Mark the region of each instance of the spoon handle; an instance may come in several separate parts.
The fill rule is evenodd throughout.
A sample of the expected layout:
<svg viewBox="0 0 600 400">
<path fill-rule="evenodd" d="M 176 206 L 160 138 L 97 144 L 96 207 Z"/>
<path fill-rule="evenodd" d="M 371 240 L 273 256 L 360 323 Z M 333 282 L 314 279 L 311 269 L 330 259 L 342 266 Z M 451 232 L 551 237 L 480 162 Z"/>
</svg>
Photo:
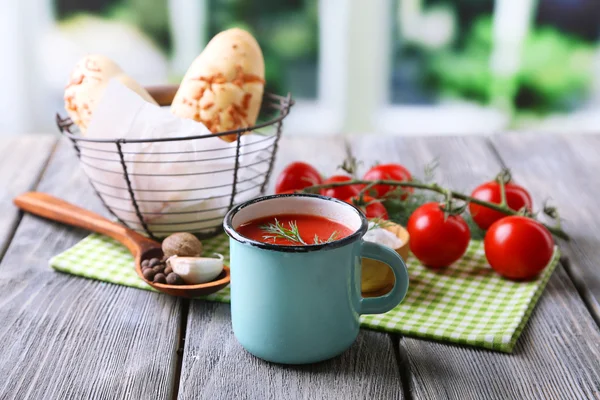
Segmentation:
<svg viewBox="0 0 600 400">
<path fill-rule="evenodd" d="M 127 247 L 134 256 L 138 255 L 140 251 L 146 248 L 159 246 L 159 244 L 115 222 L 113 222 L 97 214 L 76 206 L 65 201 L 45 193 L 39 192 L 28 192 L 16 197 L 13 201 L 16 206 L 25 211 L 45 218 L 66 224 L 106 235 L 118 241 Z"/>
</svg>

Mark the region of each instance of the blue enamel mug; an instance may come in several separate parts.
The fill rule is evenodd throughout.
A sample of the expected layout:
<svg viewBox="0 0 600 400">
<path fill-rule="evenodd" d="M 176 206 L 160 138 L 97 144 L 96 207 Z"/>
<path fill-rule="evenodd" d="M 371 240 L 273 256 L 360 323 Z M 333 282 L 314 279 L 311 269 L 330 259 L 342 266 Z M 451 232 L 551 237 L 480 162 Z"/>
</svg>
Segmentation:
<svg viewBox="0 0 600 400">
<path fill-rule="evenodd" d="M 324 196 L 304 194 L 287 194 L 261 197 L 239 205 L 227 213 L 223 226 L 230 239 L 231 301 L 231 317 L 234 336 L 249 353 L 268 361 L 287 364 L 301 364 L 322 361 L 339 355 L 352 345 L 359 332 L 359 315 L 364 314 L 377 314 L 389 311 L 404 299 L 408 288 L 408 273 L 405 263 L 397 253 L 388 247 L 361 240 L 368 228 L 368 221 L 360 210 L 350 204 Z M 283 214 L 304 214 L 321 216 L 338 222 L 351 229 L 352 234 L 339 240 L 318 245 L 284 246 L 259 242 L 240 235 L 235 228 L 255 219 Z M 389 264 L 395 276 L 395 285 L 387 295 L 364 299 L 361 294 L 361 257 L 371 258 Z"/>
</svg>

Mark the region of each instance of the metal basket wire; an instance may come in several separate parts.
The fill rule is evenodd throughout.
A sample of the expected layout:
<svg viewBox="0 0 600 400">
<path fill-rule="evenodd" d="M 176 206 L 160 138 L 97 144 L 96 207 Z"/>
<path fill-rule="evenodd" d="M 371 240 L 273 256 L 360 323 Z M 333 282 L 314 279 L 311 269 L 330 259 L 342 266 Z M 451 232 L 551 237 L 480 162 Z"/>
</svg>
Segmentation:
<svg viewBox="0 0 600 400">
<path fill-rule="evenodd" d="M 164 137 L 153 139 L 95 139 L 82 136 L 75 131 L 76 127 L 70 118 L 64 118 L 57 114 L 56 122 L 61 133 L 70 140 L 93 189 L 109 212 L 121 223 L 129 228 L 157 239 L 175 232 L 190 232 L 203 239 L 219 234 L 222 230 L 222 220 L 225 213 L 236 205 L 250 198 L 264 194 L 271 175 L 282 131 L 282 124 L 294 102 L 289 93 L 286 97 L 267 93 L 263 99 L 259 120 L 255 126 L 207 135 L 182 137 Z M 169 87 L 167 96 L 164 88 L 149 91 L 160 105 L 169 105 L 177 87 Z M 229 144 L 225 141 L 217 148 L 202 149 L 207 140 L 226 135 L 236 135 L 235 141 Z M 180 149 L 183 145 L 188 146 L 186 151 L 170 151 L 172 146 Z M 275 130 L 267 134 L 258 132 L 266 129 Z M 204 166 L 217 166 L 207 170 Z M 197 185 L 195 181 L 205 182 Z M 162 147 L 156 151 L 158 144 Z"/>
</svg>

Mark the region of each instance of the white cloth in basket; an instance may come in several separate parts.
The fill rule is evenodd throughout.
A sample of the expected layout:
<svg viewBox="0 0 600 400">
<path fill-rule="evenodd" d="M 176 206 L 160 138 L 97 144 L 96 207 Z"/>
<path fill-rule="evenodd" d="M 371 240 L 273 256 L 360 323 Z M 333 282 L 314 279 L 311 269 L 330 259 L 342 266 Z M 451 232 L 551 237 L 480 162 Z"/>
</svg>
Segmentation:
<svg viewBox="0 0 600 400">
<path fill-rule="evenodd" d="M 202 139 L 121 144 L 123 159 L 139 210 L 150 229 L 157 236 L 167 236 L 169 231 L 198 231 L 220 225 L 231 199 L 236 157 L 236 142 L 227 143 L 216 136 Z M 122 138 L 128 140 L 185 137 L 210 134 L 209 130 L 199 122 L 174 116 L 168 109 L 147 102 L 116 80 L 111 81 L 96 108 L 85 138 L 113 139 Z M 107 143 L 79 142 L 82 163 L 85 171 L 109 208 L 133 228 L 141 229 L 128 188 L 116 142 Z M 235 204 L 259 195 L 271 154 L 269 150 L 271 141 L 260 135 L 251 133 L 241 137 L 241 143 Z"/>
</svg>

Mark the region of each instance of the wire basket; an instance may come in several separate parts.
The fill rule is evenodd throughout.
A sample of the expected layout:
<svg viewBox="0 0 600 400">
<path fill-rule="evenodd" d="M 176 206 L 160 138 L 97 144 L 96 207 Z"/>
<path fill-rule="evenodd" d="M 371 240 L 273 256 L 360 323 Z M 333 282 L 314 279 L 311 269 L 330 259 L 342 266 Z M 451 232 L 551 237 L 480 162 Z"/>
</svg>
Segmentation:
<svg viewBox="0 0 600 400">
<path fill-rule="evenodd" d="M 294 102 L 289 93 L 286 97 L 272 94 L 265 94 L 259 118 L 255 126 L 207 135 L 150 139 L 96 139 L 83 137 L 76 132 L 76 127 L 69 117 L 64 118 L 57 114 L 56 121 L 60 132 L 71 141 L 82 166 L 94 190 L 108 211 L 122 224 L 154 239 L 165 237 L 174 232 L 190 232 L 202 239 L 218 235 L 222 230 L 222 221 L 226 212 L 241 202 L 264 194 L 272 172 L 282 130 L 282 124 Z M 161 106 L 170 105 L 178 86 L 147 88 L 150 93 Z M 215 136 L 236 135 L 235 141 L 230 143 L 220 140 L 223 146 L 204 149 L 203 145 L 210 139 L 215 143 Z M 171 151 L 172 147 L 180 148 L 187 146 L 185 151 Z"/>
</svg>

